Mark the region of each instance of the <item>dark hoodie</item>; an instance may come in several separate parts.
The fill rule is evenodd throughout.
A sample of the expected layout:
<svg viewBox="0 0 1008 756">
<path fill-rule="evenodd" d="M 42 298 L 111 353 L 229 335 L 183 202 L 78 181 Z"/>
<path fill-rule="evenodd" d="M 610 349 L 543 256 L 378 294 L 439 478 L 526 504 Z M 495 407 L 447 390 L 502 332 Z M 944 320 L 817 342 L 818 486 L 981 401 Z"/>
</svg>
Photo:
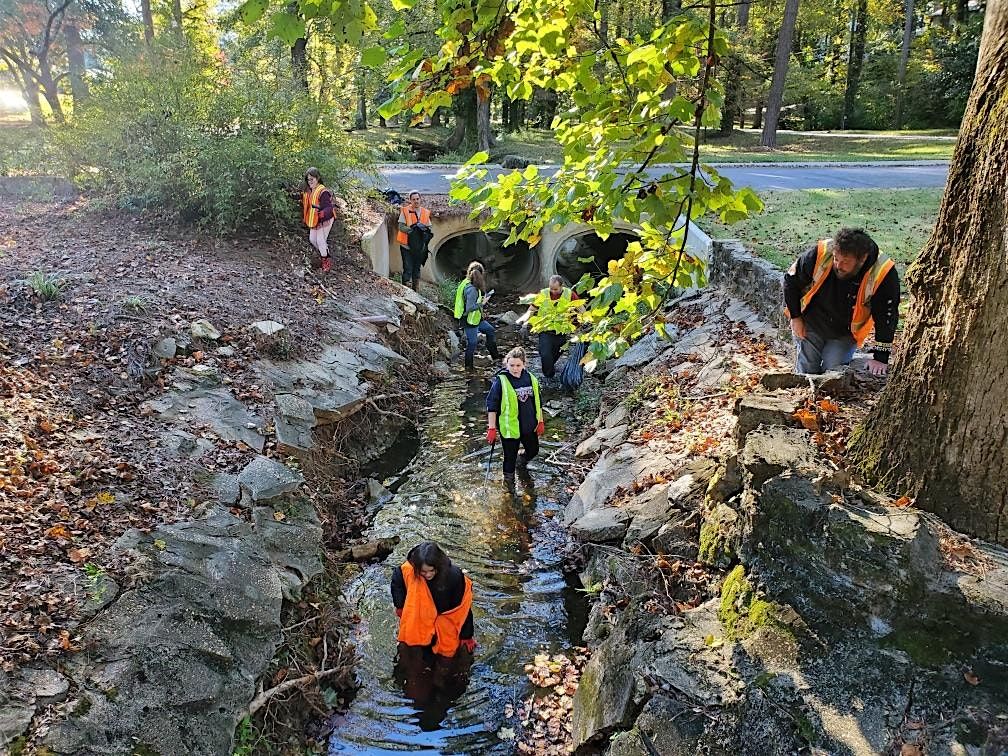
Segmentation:
<svg viewBox="0 0 1008 756">
<path fill-rule="evenodd" d="M 787 272 L 784 276 L 784 301 L 792 315 L 800 312 L 809 330 L 827 339 L 839 339 L 851 336 L 850 327 L 857 295 L 863 277 L 880 256 L 877 247 L 868 256 L 864 265 L 857 275 L 846 281 L 840 280 L 833 269 L 811 300 L 806 310 L 801 310 L 802 293 L 811 285 L 817 256 L 817 245 L 812 245 L 797 261 L 794 274 Z M 874 341 L 871 346 L 874 359 L 887 364 L 898 321 L 899 314 L 900 284 L 896 269 L 894 266 L 885 276 L 872 296 L 870 305 L 875 328 Z"/>
<path fill-rule="evenodd" d="M 523 435 L 534 433 L 538 422 L 535 405 L 534 394 L 530 375 L 527 369 L 523 369 L 519 378 L 515 378 L 505 369 L 499 372 L 494 378 L 489 392 L 487 396 L 487 411 L 500 414 L 502 395 L 501 380 L 508 380 L 517 393 L 518 405 L 519 433 Z M 500 426 L 500 420 L 498 420 L 498 429 Z"/>
</svg>

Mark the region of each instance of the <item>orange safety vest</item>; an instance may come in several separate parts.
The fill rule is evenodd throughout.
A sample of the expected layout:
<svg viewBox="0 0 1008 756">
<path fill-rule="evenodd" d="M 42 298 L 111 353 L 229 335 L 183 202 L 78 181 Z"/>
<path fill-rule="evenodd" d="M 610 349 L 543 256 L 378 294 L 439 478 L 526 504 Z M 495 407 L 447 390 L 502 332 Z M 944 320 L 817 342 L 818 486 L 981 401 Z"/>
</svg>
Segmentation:
<svg viewBox="0 0 1008 756">
<path fill-rule="evenodd" d="M 468 576 L 464 576 L 465 585 L 463 597 L 459 606 L 443 614 L 438 614 L 427 581 L 413 570 L 412 565 L 407 561 L 400 565 L 407 591 L 400 621 L 398 640 L 410 646 L 427 646 L 434 642 L 433 651 L 441 656 L 453 657 L 459 648 L 461 629 L 467 618 L 472 604 L 472 581 Z"/>
<path fill-rule="evenodd" d="M 881 255 L 862 278 L 852 314 L 851 332 L 858 347 L 862 346 L 872 332 L 874 325 L 870 307 L 872 295 L 894 265 L 892 260 Z M 811 300 L 825 281 L 833 267 L 833 253 L 828 239 L 818 241 L 816 262 L 814 268 L 812 282 L 801 298 L 802 313 L 806 310 Z M 797 260 L 788 272 L 793 275 L 796 271 Z M 790 317 L 786 307 L 784 312 Z"/>
<path fill-rule="evenodd" d="M 407 206 L 402 207 L 402 216 L 408 225 L 414 225 L 418 222 L 430 226 L 430 216 L 429 211 L 425 208 L 421 207 L 418 215 L 414 210 Z M 398 243 L 402 246 L 408 246 L 409 242 L 407 233 L 400 229 L 397 234 Z M 413 218 L 412 224 L 408 218 L 407 213 L 411 214 Z"/>
<path fill-rule="evenodd" d="M 326 191 L 326 187 L 320 183 L 310 192 L 302 192 L 303 216 L 304 222 L 308 228 L 315 228 L 319 220 L 319 210 L 316 208 L 320 201 L 322 193 Z"/>
</svg>

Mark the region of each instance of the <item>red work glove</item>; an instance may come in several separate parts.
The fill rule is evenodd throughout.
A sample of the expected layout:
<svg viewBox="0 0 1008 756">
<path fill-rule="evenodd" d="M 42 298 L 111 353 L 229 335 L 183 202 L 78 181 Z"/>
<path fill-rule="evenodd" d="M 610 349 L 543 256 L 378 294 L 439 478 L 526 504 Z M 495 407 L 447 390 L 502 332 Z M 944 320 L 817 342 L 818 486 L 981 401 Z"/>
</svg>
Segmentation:
<svg viewBox="0 0 1008 756">
<path fill-rule="evenodd" d="M 493 444 L 491 443 L 495 442 L 498 436 L 497 429 L 492 427 L 488 428 L 486 436 L 487 442 Z"/>
<path fill-rule="evenodd" d="M 536 428 L 536 435 L 540 436 L 544 435 L 545 429 L 544 421 L 540 420 Z"/>
<path fill-rule="evenodd" d="M 400 618 L 402 617 L 403 609 L 401 608 L 396 608 L 395 611 L 397 617 Z"/>
<path fill-rule="evenodd" d="M 464 648 L 470 653 L 474 653 L 475 648 L 477 644 L 474 638 L 464 639 L 460 641 L 460 645 Z"/>
</svg>

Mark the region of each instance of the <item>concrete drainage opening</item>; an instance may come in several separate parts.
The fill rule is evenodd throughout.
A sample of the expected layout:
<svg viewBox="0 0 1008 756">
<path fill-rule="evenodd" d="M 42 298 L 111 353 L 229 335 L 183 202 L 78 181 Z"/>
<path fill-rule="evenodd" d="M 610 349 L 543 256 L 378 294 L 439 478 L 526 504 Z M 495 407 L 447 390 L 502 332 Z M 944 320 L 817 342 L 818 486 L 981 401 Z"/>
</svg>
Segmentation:
<svg viewBox="0 0 1008 756">
<path fill-rule="evenodd" d="M 502 246 L 508 234 L 501 232 L 490 232 L 475 231 L 448 238 L 434 252 L 433 264 L 434 272 L 438 280 L 462 280 L 469 264 L 473 259 L 482 262 L 486 270 L 488 286 L 499 291 L 509 290 L 530 291 L 539 286 L 540 268 L 538 249 L 529 247 L 527 243 L 519 242 L 507 247 Z"/>
<path fill-rule="evenodd" d="M 565 239 L 557 249 L 554 265 L 556 272 L 571 284 L 577 283 L 586 272 L 596 278 L 606 274 L 609 261 L 621 259 L 625 255 L 627 247 L 631 242 L 638 240 L 636 235 L 624 232 L 613 232 L 605 241 L 590 231 Z"/>
</svg>

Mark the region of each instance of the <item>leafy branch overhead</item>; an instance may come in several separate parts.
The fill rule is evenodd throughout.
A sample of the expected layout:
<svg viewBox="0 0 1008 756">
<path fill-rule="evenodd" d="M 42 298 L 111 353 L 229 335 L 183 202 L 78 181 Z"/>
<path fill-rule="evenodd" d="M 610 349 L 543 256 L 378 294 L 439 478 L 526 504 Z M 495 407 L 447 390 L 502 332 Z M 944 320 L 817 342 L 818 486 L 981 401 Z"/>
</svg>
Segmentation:
<svg viewBox="0 0 1008 756">
<path fill-rule="evenodd" d="M 334 41 L 360 45 L 365 32 L 375 30 L 377 26 L 377 14 L 365 0 L 301 0 L 297 2 L 283 4 L 283 10 L 274 10 L 269 17 L 269 35 L 280 39 L 290 46 L 306 35 L 307 24 L 312 21 L 329 21 L 328 33 Z M 236 11 L 237 17 L 248 26 L 257 23 L 271 7 L 271 0 L 245 0 Z"/>
<path fill-rule="evenodd" d="M 685 10 L 659 24 L 649 35 L 609 39 L 598 6 L 586 0 L 520 2 L 443 0 L 440 4 L 442 45 L 434 56 L 409 45 L 402 22 L 385 34 L 398 42 L 392 50 L 394 95 L 382 108 L 383 116 L 406 115 L 415 121 L 451 103 L 456 94 L 473 86 L 482 101 L 502 87 L 512 100 L 529 99 L 536 87 L 557 92 L 570 107 L 558 114 L 551 127 L 563 148 L 563 166 L 545 173 L 534 166 L 487 181 L 487 152 L 475 154 L 454 183 L 451 198 L 472 204 L 474 218 L 482 214 L 485 229 L 509 228 L 508 244 L 523 240 L 534 246 L 547 230 L 579 222 L 605 240 L 619 225 L 639 228 L 639 241 L 629 245 L 626 256 L 576 283 L 579 291 L 589 297 L 583 308 L 570 309 L 571 331 L 576 325 L 597 359 L 618 354 L 653 325 L 661 330 L 660 307 L 672 292 L 703 276 L 703 261 L 686 251 L 686 220 L 712 213 L 731 223 L 763 207 L 751 189 L 737 190 L 714 169 L 700 164 L 697 142 L 701 128 L 719 125 L 723 93 L 713 74 L 728 51 L 727 36 L 715 28 L 713 1 L 702 16 Z M 534 329 L 554 329 L 555 311 L 542 309 L 530 321 Z M 414 0 L 395 0 L 406 11 Z"/>
</svg>

